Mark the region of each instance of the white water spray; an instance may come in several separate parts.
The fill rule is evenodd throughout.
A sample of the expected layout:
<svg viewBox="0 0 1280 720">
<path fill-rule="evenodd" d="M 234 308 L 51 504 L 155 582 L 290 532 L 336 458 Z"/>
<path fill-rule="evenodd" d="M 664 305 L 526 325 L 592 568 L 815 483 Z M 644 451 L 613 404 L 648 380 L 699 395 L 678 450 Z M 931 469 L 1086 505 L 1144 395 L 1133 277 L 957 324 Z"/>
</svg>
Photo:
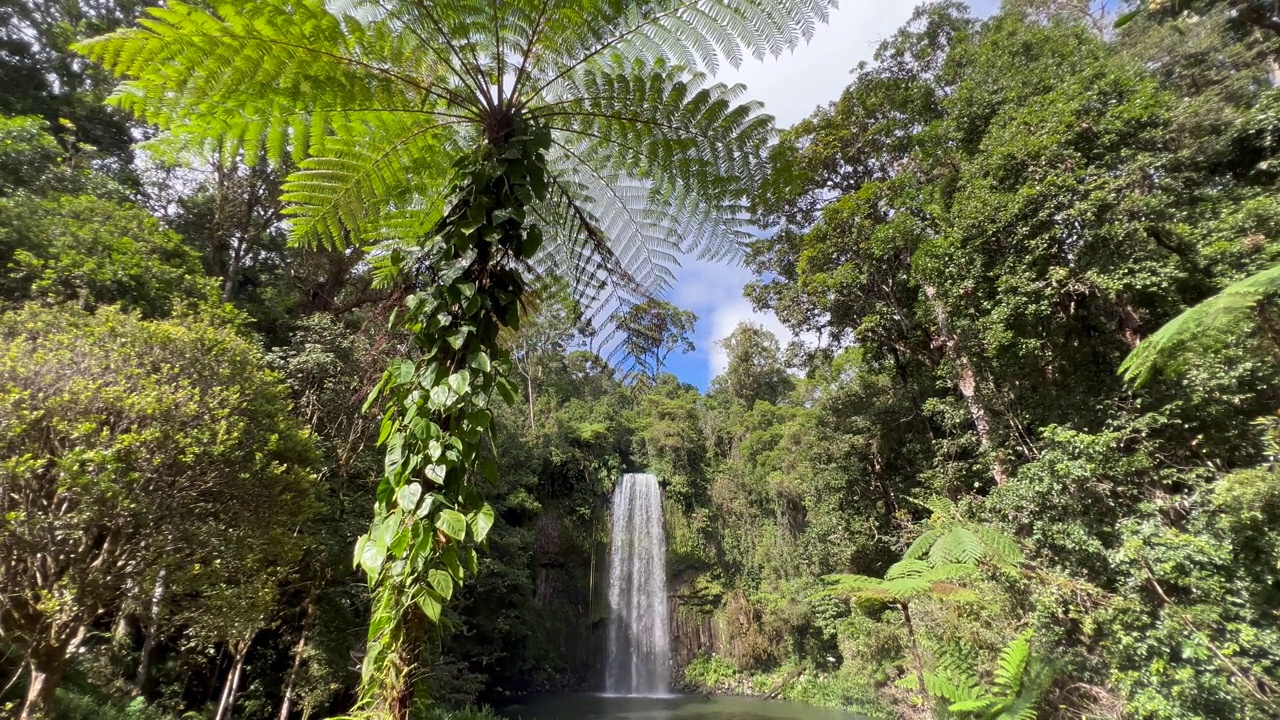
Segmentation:
<svg viewBox="0 0 1280 720">
<path fill-rule="evenodd" d="M 613 499 L 609 595 L 610 606 L 608 662 L 606 676 L 606 693 L 624 695 L 665 695 L 669 692 L 670 643 L 666 578 L 666 547 L 661 490 L 656 476 L 649 474 L 624 474 L 614 490 Z"/>
</svg>

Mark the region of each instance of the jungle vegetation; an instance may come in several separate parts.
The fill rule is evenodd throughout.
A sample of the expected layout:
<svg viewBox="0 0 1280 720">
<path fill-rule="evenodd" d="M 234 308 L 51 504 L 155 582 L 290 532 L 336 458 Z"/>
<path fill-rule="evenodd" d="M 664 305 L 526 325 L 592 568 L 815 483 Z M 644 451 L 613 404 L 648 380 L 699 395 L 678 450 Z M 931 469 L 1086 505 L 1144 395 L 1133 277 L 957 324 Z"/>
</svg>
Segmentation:
<svg viewBox="0 0 1280 720">
<path fill-rule="evenodd" d="M 775 695 L 889 718 L 1280 718 L 1280 333 L 1275 316 L 1280 280 L 1280 24 L 1270 3 L 1236 0 L 1125 4 L 1109 14 L 1068 0 L 1009 0 L 990 18 L 951 0 L 925 3 L 854 72 L 843 94 L 781 131 L 744 88 L 716 84 L 716 69 L 787 51 L 821 30 L 826 0 L 325 2 L 168 2 L 11 0 L 0 6 L 0 717 L 53 720 L 469 718 L 520 694 L 597 683 L 610 489 L 621 471 L 654 471 L 666 488 L 676 675 L 686 689 Z M 782 322 L 790 339 L 744 323 L 720 343 L 728 365 L 703 391 L 668 372 L 671 358 L 692 349 L 698 317 L 666 300 L 681 256 L 744 263 L 756 274 L 747 296 Z"/>
</svg>

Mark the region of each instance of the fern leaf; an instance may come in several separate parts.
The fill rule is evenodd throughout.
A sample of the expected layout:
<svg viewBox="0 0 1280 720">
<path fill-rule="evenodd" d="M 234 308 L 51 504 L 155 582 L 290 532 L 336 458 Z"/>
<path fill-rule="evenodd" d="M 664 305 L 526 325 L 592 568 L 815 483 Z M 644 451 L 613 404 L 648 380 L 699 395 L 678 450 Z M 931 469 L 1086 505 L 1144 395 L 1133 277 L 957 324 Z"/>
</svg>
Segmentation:
<svg viewBox="0 0 1280 720">
<path fill-rule="evenodd" d="M 935 564 L 975 564 L 985 555 L 983 545 L 975 534 L 967 528 L 959 524 L 951 524 L 945 531 L 938 540 L 929 550 L 929 560 Z"/>
<path fill-rule="evenodd" d="M 910 579 L 918 578 L 924 576 L 934 568 L 930 563 L 920 560 L 904 559 L 891 566 L 887 571 L 885 576 L 885 580 Z"/>
<path fill-rule="evenodd" d="M 969 579 L 977 575 L 977 570 L 973 565 L 964 563 L 955 563 L 931 567 L 921 576 L 930 583 L 937 583 Z"/>
<path fill-rule="evenodd" d="M 1186 310 L 1140 342 L 1121 365 L 1119 371 L 1126 381 L 1138 386 L 1148 381 L 1162 364 L 1176 370 L 1176 362 L 1188 347 L 1212 339 L 1221 339 L 1224 329 L 1250 320 L 1250 316 L 1261 303 L 1274 299 L 1280 291 L 1280 264 L 1230 285 L 1214 296 Z"/>
<path fill-rule="evenodd" d="M 1024 677 L 1031 654 L 1030 639 L 1030 631 L 1024 633 L 1008 644 L 1000 654 L 994 674 L 993 680 L 998 692 L 1010 697 L 1016 696 L 1022 689 Z"/>
<path fill-rule="evenodd" d="M 979 525 L 971 527 L 973 532 L 979 539 L 983 546 L 985 559 L 999 566 L 1014 567 L 1022 565 L 1025 561 L 1025 556 L 1014 538 L 994 528 Z"/>
<path fill-rule="evenodd" d="M 936 527 L 929 530 L 917 537 L 903 554 L 903 559 L 912 559 L 917 560 L 922 559 L 928 555 L 934 545 L 944 533 L 945 529 Z"/>
<path fill-rule="evenodd" d="M 735 258 L 747 237 L 745 196 L 758 175 L 774 124 L 757 103 L 743 101 L 743 87 L 711 83 L 699 69 L 783 52 L 808 38 L 834 4 L 831 0 L 717 0 L 636 4 L 602 0 L 454 0 L 431 2 L 351 0 L 338 6 L 321 0 L 191 3 L 175 0 L 150 11 L 140 26 L 84 42 L 78 49 L 124 79 L 114 102 L 167 131 L 201 137 L 226 151 L 299 164 L 287 188 L 295 241 L 335 246 L 389 242 L 401 248 L 415 236 L 389 237 L 405 223 L 387 219 L 410 210 L 420 219 L 438 216 L 449 179 L 448 160 L 485 139 L 504 113 L 517 113 L 554 134 L 548 163 L 556 182 L 555 205 L 535 209 L 548 241 L 533 262 L 538 273 L 566 276 L 591 318 L 606 319 L 618 305 L 667 290 L 682 254 L 714 259 Z"/>
<path fill-rule="evenodd" d="M 983 713 L 990 710 L 999 703 L 991 698 L 979 698 L 977 699 L 964 700 L 953 703 L 947 709 L 952 713 Z"/>
</svg>

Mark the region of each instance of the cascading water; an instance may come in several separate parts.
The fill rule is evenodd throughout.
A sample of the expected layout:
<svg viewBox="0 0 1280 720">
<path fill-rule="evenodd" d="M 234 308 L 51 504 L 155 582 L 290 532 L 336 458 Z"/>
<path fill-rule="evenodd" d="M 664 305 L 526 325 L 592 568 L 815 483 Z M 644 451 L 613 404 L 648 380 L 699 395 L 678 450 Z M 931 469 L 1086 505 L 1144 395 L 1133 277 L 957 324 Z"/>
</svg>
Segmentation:
<svg viewBox="0 0 1280 720">
<path fill-rule="evenodd" d="M 656 476 L 649 474 L 624 474 L 613 492 L 609 596 L 610 607 L 608 663 L 606 673 L 606 693 L 623 695 L 666 695 L 669 691 L 670 644 L 666 576 L 666 547 L 661 490 Z"/>
</svg>

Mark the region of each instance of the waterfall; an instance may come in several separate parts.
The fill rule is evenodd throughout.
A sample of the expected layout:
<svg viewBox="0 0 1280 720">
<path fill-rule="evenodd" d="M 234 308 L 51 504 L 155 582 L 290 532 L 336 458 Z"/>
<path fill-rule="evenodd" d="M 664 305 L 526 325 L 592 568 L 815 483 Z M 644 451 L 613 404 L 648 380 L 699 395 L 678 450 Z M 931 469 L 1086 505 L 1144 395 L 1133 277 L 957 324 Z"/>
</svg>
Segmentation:
<svg viewBox="0 0 1280 720">
<path fill-rule="evenodd" d="M 608 662 L 606 672 L 606 693 L 625 695 L 663 695 L 669 693 L 670 646 L 666 576 L 666 547 L 661 494 L 657 477 L 650 474 L 624 474 L 613 492 L 609 592 L 610 608 Z"/>
</svg>

